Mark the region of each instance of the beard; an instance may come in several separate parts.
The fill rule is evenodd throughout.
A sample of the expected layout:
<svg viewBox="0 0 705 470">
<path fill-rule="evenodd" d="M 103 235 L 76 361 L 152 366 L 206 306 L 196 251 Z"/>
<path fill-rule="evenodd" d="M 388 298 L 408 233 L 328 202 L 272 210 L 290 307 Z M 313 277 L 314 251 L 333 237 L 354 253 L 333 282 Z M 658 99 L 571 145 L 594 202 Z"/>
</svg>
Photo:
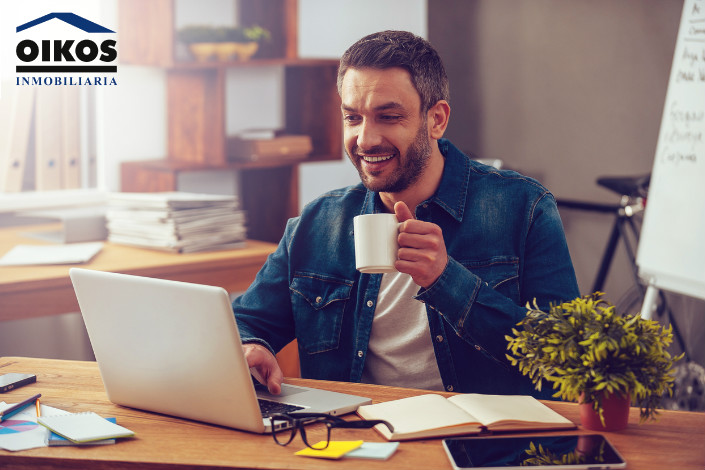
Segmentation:
<svg viewBox="0 0 705 470">
<path fill-rule="evenodd" d="M 373 154 L 396 153 L 400 161 L 400 165 L 386 178 L 378 180 L 365 172 L 362 167 L 362 158 L 359 154 L 357 144 L 352 149 L 352 155 L 346 150 L 351 161 L 356 168 L 363 184 L 370 191 L 378 192 L 399 193 L 409 188 L 420 178 L 428 165 L 432 151 L 427 131 L 427 122 L 425 118 L 417 131 L 414 140 L 403 157 L 398 149 L 392 146 L 387 147 L 379 146 L 369 149 L 369 153 Z"/>
</svg>

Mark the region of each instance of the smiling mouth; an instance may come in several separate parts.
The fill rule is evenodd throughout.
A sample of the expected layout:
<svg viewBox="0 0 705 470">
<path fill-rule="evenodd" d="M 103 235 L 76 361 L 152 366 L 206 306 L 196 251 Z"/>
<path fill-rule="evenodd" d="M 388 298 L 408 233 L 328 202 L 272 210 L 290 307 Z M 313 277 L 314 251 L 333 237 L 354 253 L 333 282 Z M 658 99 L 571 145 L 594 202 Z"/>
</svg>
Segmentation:
<svg viewBox="0 0 705 470">
<path fill-rule="evenodd" d="M 393 158 L 393 155 L 379 156 L 375 157 L 371 156 L 367 156 L 361 155 L 360 157 L 365 161 L 369 163 L 376 163 L 385 161 L 390 159 Z"/>
</svg>

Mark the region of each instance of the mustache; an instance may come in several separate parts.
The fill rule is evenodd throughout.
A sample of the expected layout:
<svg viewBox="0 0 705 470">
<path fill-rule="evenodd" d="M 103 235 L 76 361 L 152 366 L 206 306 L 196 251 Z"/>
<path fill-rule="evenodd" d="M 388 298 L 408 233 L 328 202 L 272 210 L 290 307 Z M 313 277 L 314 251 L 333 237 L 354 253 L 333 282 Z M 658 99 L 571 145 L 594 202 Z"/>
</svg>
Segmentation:
<svg viewBox="0 0 705 470">
<path fill-rule="evenodd" d="M 392 146 L 377 146 L 367 149 L 363 151 L 356 145 L 351 149 L 353 155 L 360 158 L 366 155 L 392 154 L 397 153 L 397 149 Z"/>
</svg>

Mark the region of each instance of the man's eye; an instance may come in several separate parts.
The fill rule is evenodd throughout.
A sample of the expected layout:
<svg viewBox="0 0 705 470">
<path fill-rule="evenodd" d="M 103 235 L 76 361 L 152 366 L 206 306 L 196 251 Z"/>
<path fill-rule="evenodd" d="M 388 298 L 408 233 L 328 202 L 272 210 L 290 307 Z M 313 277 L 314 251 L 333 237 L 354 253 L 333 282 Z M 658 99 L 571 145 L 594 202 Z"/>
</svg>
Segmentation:
<svg viewBox="0 0 705 470">
<path fill-rule="evenodd" d="M 353 124 L 359 122 L 360 119 L 359 116 L 353 115 L 344 115 L 344 121 L 347 123 Z"/>
<path fill-rule="evenodd" d="M 401 116 L 397 115 L 383 115 L 379 118 L 384 122 L 395 122 L 401 119 Z"/>
</svg>

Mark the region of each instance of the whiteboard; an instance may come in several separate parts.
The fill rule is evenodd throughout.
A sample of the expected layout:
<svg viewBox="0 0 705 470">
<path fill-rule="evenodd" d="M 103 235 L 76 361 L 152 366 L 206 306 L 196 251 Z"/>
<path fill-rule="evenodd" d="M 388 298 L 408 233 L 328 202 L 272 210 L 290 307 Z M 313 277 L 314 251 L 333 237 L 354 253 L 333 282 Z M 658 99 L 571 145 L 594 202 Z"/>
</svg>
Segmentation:
<svg viewBox="0 0 705 470">
<path fill-rule="evenodd" d="M 676 45 L 656 151 L 637 257 L 640 277 L 658 288 L 705 299 L 705 0 L 685 0 Z"/>
</svg>

